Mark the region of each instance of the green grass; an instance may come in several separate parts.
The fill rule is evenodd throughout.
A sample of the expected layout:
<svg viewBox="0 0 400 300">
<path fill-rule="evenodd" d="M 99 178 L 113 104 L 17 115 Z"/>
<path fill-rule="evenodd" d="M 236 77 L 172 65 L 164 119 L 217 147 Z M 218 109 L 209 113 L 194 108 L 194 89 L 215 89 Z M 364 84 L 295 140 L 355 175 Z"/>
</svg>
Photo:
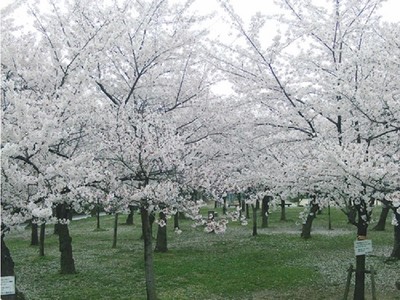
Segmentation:
<svg viewBox="0 0 400 300">
<path fill-rule="evenodd" d="M 181 220 L 182 235 L 175 235 L 172 226 L 168 227 L 169 253 L 154 253 L 157 290 L 160 299 L 334 299 L 341 299 L 344 291 L 348 266 L 355 263 L 353 244 L 356 229 L 347 223 L 342 212 L 332 208 L 332 223 L 334 230 L 328 231 L 327 213 L 318 216 L 314 222 L 311 240 L 301 240 L 298 215 L 302 208 L 288 208 L 286 222 L 279 221 L 280 215 L 279 209 L 271 213 L 269 228 L 259 229 L 257 237 L 252 237 L 251 220 L 246 227 L 230 222 L 226 233 L 221 235 L 203 233 L 202 228 L 192 228 L 190 220 Z M 73 275 L 59 275 L 58 238 L 52 234 L 52 225 L 47 228 L 45 257 L 38 257 L 38 248 L 29 246 L 30 229 L 10 233 L 5 239 L 15 262 L 17 286 L 29 300 L 60 299 L 70 300 L 93 299 L 146 299 L 143 263 L 143 244 L 140 239 L 141 233 L 139 216 L 135 215 L 135 226 L 120 225 L 117 249 L 111 249 L 113 216 L 101 217 L 101 230 L 95 230 L 97 221 L 93 218 L 74 221 L 70 224 L 70 233 L 73 239 L 74 258 L 78 273 Z M 383 232 L 370 231 L 369 236 L 373 241 L 374 251 L 367 259 L 367 267 L 373 266 L 378 273 L 376 277 L 378 299 L 400 299 L 400 295 L 394 286 L 394 281 L 399 279 L 399 262 L 388 264 L 384 262 L 390 253 L 393 242 L 393 229 L 388 220 L 387 230 Z M 366 296 L 370 299 L 370 280 L 367 276 Z M 127 216 L 120 216 L 120 222 L 124 222 Z M 378 208 L 375 218 L 380 217 Z M 217 208 L 220 217 L 222 212 Z"/>
</svg>

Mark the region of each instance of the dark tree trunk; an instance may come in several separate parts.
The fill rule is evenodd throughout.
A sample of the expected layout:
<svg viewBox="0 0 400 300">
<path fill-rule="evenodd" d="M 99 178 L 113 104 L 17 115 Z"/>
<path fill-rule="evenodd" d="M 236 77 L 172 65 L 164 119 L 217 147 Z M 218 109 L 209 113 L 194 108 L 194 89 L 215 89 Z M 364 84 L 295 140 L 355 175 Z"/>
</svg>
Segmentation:
<svg viewBox="0 0 400 300">
<path fill-rule="evenodd" d="M 96 219 L 97 223 L 96 228 L 98 230 L 100 230 L 100 206 L 99 199 L 96 207 L 97 208 L 96 211 Z"/>
<path fill-rule="evenodd" d="M 155 214 L 153 213 L 152 212 L 149 216 L 150 228 L 150 232 L 152 238 L 153 236 L 153 225 L 155 221 Z"/>
<path fill-rule="evenodd" d="M 115 213 L 114 220 L 113 237 L 113 241 L 112 248 L 116 248 L 117 244 L 117 239 L 118 223 L 118 218 L 119 214 L 117 213 Z"/>
<path fill-rule="evenodd" d="M 227 197 L 223 197 L 223 215 L 226 215 L 227 213 Z"/>
<path fill-rule="evenodd" d="M 59 224 L 57 223 L 54 224 L 54 229 L 53 233 L 54 235 L 58 235 L 59 234 L 59 230 L 58 227 L 59 229 Z"/>
<path fill-rule="evenodd" d="M 166 215 L 162 212 L 159 213 L 160 220 L 163 220 L 165 223 L 165 225 L 163 226 L 158 225 L 157 237 L 155 249 L 156 252 L 160 252 L 164 253 L 168 251 L 167 242 L 167 228 L 166 224 L 167 222 Z"/>
<path fill-rule="evenodd" d="M 240 210 L 239 211 L 239 220 L 241 220 L 242 216 L 242 211 L 246 210 L 245 209 L 245 205 L 243 200 L 242 199 L 242 195 L 243 194 L 239 193 L 238 198 L 238 202 Z"/>
<path fill-rule="evenodd" d="M 57 205 L 55 209 L 55 214 L 56 218 L 60 218 L 62 205 Z M 54 232 L 52 232 L 56 235 L 60 234 L 59 233 L 59 224 L 57 221 L 54 226 Z"/>
<path fill-rule="evenodd" d="M 246 218 L 246 219 L 250 219 L 250 215 L 249 204 L 245 204 Z"/>
<path fill-rule="evenodd" d="M 285 207 L 286 209 L 285 200 L 281 200 L 280 207 L 281 205 L 281 215 L 280 220 L 282 221 L 286 221 L 286 214 Z"/>
<path fill-rule="evenodd" d="M 73 212 L 71 210 L 67 209 L 65 213 L 63 210 L 64 210 L 64 205 L 57 205 L 55 210 L 55 214 L 58 219 L 72 220 L 73 216 Z M 54 234 L 57 235 L 59 234 L 59 222 L 56 222 L 54 226 Z M 63 217 L 60 217 L 61 216 Z"/>
<path fill-rule="evenodd" d="M 365 300 L 365 273 L 366 255 L 357 255 L 356 258 L 355 282 L 354 296 L 354 300 Z M 367 222 L 368 218 L 366 206 L 365 202 L 361 202 L 361 204 L 355 206 L 358 215 L 357 222 L 356 227 L 357 225 L 357 240 L 365 240 L 367 236 L 368 223 Z"/>
<path fill-rule="evenodd" d="M 45 236 L 45 232 L 46 224 L 43 222 L 40 226 L 40 233 L 39 250 L 39 256 L 44 256 L 44 246 Z"/>
<path fill-rule="evenodd" d="M 178 210 L 174 216 L 174 229 L 179 229 L 179 216 L 180 212 L 179 214 Z"/>
<path fill-rule="evenodd" d="M 125 224 L 128 225 L 133 225 L 134 208 L 134 207 L 130 205 L 130 207 L 129 205 L 130 212 L 127 217 L 126 222 Z"/>
<path fill-rule="evenodd" d="M 397 226 L 394 226 L 394 246 L 391 255 L 391 257 L 395 258 L 400 259 L 400 214 L 396 212 L 398 211 L 395 209 L 393 209 L 394 213 L 394 217 L 396 218 L 397 222 Z"/>
<path fill-rule="evenodd" d="M 56 205 L 61 207 L 59 208 L 58 223 L 59 247 L 61 255 L 60 264 L 61 262 L 61 274 L 72 274 L 76 273 L 74 261 L 73 257 L 72 244 L 72 239 L 69 233 L 68 224 L 64 221 L 69 218 L 69 213 L 66 204 L 61 204 Z"/>
<path fill-rule="evenodd" d="M 269 208 L 269 204 L 271 200 L 272 197 L 270 196 L 264 196 L 262 200 L 262 205 L 261 209 L 262 215 L 262 223 L 261 227 L 263 228 L 267 228 L 268 226 Z"/>
<path fill-rule="evenodd" d="M 328 230 L 332 230 L 331 214 L 331 207 L 329 203 L 328 205 Z"/>
<path fill-rule="evenodd" d="M 10 253 L 9 249 L 6 245 L 4 239 L 4 232 L 6 228 L 2 223 L 1 225 L 1 276 L 15 276 L 14 269 L 14 263 Z M 2 294 L 1 299 L 6 300 L 16 300 L 18 295 L 14 294 L 12 295 L 3 295 Z"/>
<path fill-rule="evenodd" d="M 214 208 L 215 210 L 218 206 L 218 201 L 214 201 Z"/>
<path fill-rule="evenodd" d="M 243 198 L 242 194 L 240 194 L 240 198 L 238 199 L 240 199 L 241 209 L 241 214 L 246 211 L 246 204 Z"/>
<path fill-rule="evenodd" d="M 355 300 L 364 300 L 365 298 L 365 271 L 366 259 L 366 255 L 357 255 L 356 258 L 355 282 L 354 299 Z M 361 240 L 365 239 L 367 232 L 367 225 L 362 226 L 362 224 L 357 226 L 358 239 Z"/>
<path fill-rule="evenodd" d="M 32 220 L 31 223 L 31 246 L 35 246 L 39 245 L 38 230 L 38 224 Z"/>
<path fill-rule="evenodd" d="M 59 227 L 59 240 L 61 256 L 60 263 L 61 261 L 61 274 L 72 274 L 76 273 L 74 261 L 73 257 L 72 244 L 72 239 L 69 234 L 68 224 L 61 224 L 60 222 Z"/>
<path fill-rule="evenodd" d="M 152 241 L 152 236 L 150 228 L 150 223 L 149 214 L 146 208 L 142 207 L 141 210 L 142 232 L 144 243 L 144 255 L 145 273 L 145 277 L 147 296 L 147 300 L 157 300 L 156 293 L 156 286 L 155 279 L 153 258 Z"/>
<path fill-rule="evenodd" d="M 315 218 L 319 208 L 318 202 L 317 204 L 315 197 L 314 198 L 310 204 L 310 209 L 306 219 L 305 223 L 303 223 L 301 237 L 305 239 L 307 239 L 311 238 L 311 233 L 312 223 Z"/>
<path fill-rule="evenodd" d="M 250 206 L 252 207 L 253 219 L 253 230 L 252 235 L 255 236 L 257 235 L 257 206 L 253 204 Z"/>
<path fill-rule="evenodd" d="M 378 231 L 384 231 L 385 229 L 386 221 L 389 211 L 389 206 L 385 205 L 383 205 L 382 208 L 380 215 L 379 220 L 375 227 L 371 230 Z"/>
<path fill-rule="evenodd" d="M 155 218 L 154 213 L 150 213 L 148 217 L 149 221 L 149 228 L 151 237 L 153 237 L 153 224 L 155 220 Z M 144 237 L 142 233 L 141 239 L 144 239 Z"/>
<path fill-rule="evenodd" d="M 1 275 L 4 276 L 13 276 L 15 275 L 14 270 L 14 263 L 9 250 L 4 240 L 4 234 L 2 234 L 1 237 Z"/>
</svg>

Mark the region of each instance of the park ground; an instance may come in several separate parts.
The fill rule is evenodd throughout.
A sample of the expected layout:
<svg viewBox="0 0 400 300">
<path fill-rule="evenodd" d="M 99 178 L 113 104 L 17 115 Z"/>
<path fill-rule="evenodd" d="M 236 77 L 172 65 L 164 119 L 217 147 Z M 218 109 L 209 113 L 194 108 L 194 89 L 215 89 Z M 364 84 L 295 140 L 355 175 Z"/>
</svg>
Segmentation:
<svg viewBox="0 0 400 300">
<path fill-rule="evenodd" d="M 168 253 L 155 253 L 155 266 L 158 299 L 207 299 L 211 300 L 274 299 L 343 299 L 348 267 L 355 262 L 354 249 L 355 227 L 347 223 L 344 213 L 337 209 L 332 209 L 332 230 L 328 230 L 328 214 L 324 210 L 314 221 L 311 240 L 300 239 L 301 224 L 298 215 L 303 208 L 291 207 L 287 210 L 287 221 L 280 221 L 280 209 L 271 212 L 268 228 L 258 229 L 258 236 L 252 237 L 251 219 L 246 227 L 232 221 L 224 234 L 205 233 L 202 228 L 193 228 L 190 220 L 180 220 L 181 234 L 175 234 L 170 220 L 168 227 Z M 38 248 L 30 245 L 30 229 L 23 228 L 8 235 L 5 240 L 14 259 L 17 279 L 17 288 L 30 300 L 130 299 L 135 300 L 146 299 L 143 260 L 143 248 L 139 216 L 135 216 L 134 225 L 123 225 L 127 216 L 120 216 L 117 249 L 111 249 L 114 216 L 106 215 L 101 217 L 101 230 L 96 230 L 96 217 L 91 217 L 72 221 L 70 225 L 77 275 L 59 275 L 59 263 L 58 238 L 53 233 L 52 225 L 48 225 L 45 244 L 45 257 L 39 257 Z M 373 267 L 377 272 L 375 277 L 378 300 L 400 300 L 400 292 L 395 287 L 395 281 L 400 279 L 400 261 L 387 261 L 393 246 L 393 229 L 388 218 L 385 232 L 370 231 L 368 236 L 373 242 L 373 252 L 367 258 L 367 268 Z M 372 299 L 370 275 L 366 277 L 366 299 Z M 373 217 L 378 218 L 381 209 L 377 208 Z M 353 276 L 350 292 L 354 284 Z M 156 227 L 152 233 L 156 236 Z"/>
</svg>

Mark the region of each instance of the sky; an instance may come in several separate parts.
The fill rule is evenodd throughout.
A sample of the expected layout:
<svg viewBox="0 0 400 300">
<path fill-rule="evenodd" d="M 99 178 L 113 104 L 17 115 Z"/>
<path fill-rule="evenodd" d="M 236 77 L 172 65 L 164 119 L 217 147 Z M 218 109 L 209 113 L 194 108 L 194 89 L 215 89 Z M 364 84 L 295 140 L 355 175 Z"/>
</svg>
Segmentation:
<svg viewBox="0 0 400 300">
<path fill-rule="evenodd" d="M 278 12 L 277 6 L 274 4 L 274 0 L 229 0 L 234 8 L 236 13 L 241 17 L 243 21 L 247 23 L 255 13 L 260 12 L 264 14 L 272 14 Z M 383 4 L 380 10 L 380 13 L 385 21 L 394 22 L 400 22 L 400 0 L 387 0 Z M 221 6 L 218 4 L 218 0 L 196 0 L 194 4 L 195 9 L 202 13 L 209 13 L 214 10 L 222 14 L 223 14 Z M 228 34 L 229 28 L 222 20 L 217 18 L 212 25 L 210 23 L 210 30 L 214 38 L 215 37 L 228 38 Z M 264 26 L 263 35 L 269 37 L 271 41 L 277 32 L 277 27 L 272 24 L 267 24 L 270 26 Z M 16 4 L 26 2 L 23 0 L 0 0 L 0 11 L 12 3 Z M 331 2 L 332 4 L 332 0 L 311 0 L 314 2 L 322 5 Z M 22 15 L 19 19 L 19 23 L 27 22 L 27 18 Z M 187 1 L 185 0 L 168 0 L 172 2 Z M 25 11 L 23 3 L 21 6 L 21 11 Z M 224 18 L 227 18 L 226 13 Z M 267 41 L 262 43 L 269 43 Z"/>
<path fill-rule="evenodd" d="M 231 0 L 234 7 L 237 8 L 237 13 L 244 17 L 248 19 L 257 11 L 265 12 L 269 12 L 274 7 L 273 0 Z M 380 11 L 386 20 L 391 21 L 400 21 L 400 13 L 399 15 L 400 7 L 400 0 L 387 0 L 383 5 Z M 328 3 L 333 1 L 325 0 L 315 0 L 312 2 L 321 3 Z M 214 2 L 214 0 L 202 0 L 203 3 L 210 2 Z"/>
<path fill-rule="evenodd" d="M 272 14 L 280 12 L 273 0 L 229 0 L 234 9 L 236 14 L 240 16 L 245 23 L 249 22 L 252 16 L 258 12 L 265 14 Z M 229 43 L 233 43 L 237 42 L 233 35 L 229 34 L 229 26 L 223 21 L 222 18 L 217 18 L 208 26 L 212 37 L 221 39 Z M 379 12 L 382 16 L 383 20 L 390 22 L 400 22 L 400 0 L 386 0 L 381 7 Z M 217 0 L 195 0 L 193 8 L 201 13 L 208 13 L 215 11 L 224 15 L 226 20 L 228 19 L 227 15 L 223 13 L 223 11 Z M 268 46 L 279 29 L 273 22 L 265 25 L 262 32 L 263 37 L 262 42 L 263 46 Z M 26 2 L 23 0 L 0 0 L 0 11 L 4 8 L 13 3 L 16 4 Z M 332 3 L 332 0 L 311 0 L 315 3 L 322 5 L 328 3 Z M 21 25 L 28 20 L 25 13 L 17 20 Z M 227 90 L 231 90 L 228 85 L 223 87 L 217 87 L 225 94 Z M 168 0 L 172 2 L 186 1 L 188 0 Z M 26 11 L 22 3 L 20 11 Z"/>
<path fill-rule="evenodd" d="M 265 12 L 272 12 L 274 8 L 273 0 L 231 0 L 232 5 L 233 5 L 237 12 L 244 20 L 248 20 L 252 15 L 258 11 Z M 398 13 L 400 10 L 400 0 L 387 0 L 383 5 L 380 11 L 384 18 L 389 21 L 400 21 L 400 14 Z M 218 9 L 217 0 L 197 0 L 195 4 L 199 9 L 201 11 L 205 12 L 209 11 L 213 9 Z M 21 2 L 25 2 L 22 0 L 0 0 L 0 9 L 1 9 L 12 3 Z M 327 2 L 327 0 L 313 0 L 319 2 Z M 184 1 L 182 0 L 174 0 L 177 1 Z"/>
</svg>

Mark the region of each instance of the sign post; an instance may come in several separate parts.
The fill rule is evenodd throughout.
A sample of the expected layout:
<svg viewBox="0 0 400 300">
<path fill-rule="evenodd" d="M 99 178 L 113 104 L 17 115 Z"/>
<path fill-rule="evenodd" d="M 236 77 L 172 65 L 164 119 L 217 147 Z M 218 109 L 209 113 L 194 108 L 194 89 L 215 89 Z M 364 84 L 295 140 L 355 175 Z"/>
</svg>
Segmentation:
<svg viewBox="0 0 400 300">
<path fill-rule="evenodd" d="M 372 240 L 356 240 L 354 243 L 354 247 L 356 257 L 357 256 L 363 255 L 367 255 L 372 252 L 373 248 L 372 247 Z"/>
<path fill-rule="evenodd" d="M 1 279 L 1 296 L 7 296 L 14 295 L 16 294 L 15 285 L 15 276 L 2 276 Z M 7 299 L 5 298 L 1 297 L 4 299 Z"/>
</svg>

